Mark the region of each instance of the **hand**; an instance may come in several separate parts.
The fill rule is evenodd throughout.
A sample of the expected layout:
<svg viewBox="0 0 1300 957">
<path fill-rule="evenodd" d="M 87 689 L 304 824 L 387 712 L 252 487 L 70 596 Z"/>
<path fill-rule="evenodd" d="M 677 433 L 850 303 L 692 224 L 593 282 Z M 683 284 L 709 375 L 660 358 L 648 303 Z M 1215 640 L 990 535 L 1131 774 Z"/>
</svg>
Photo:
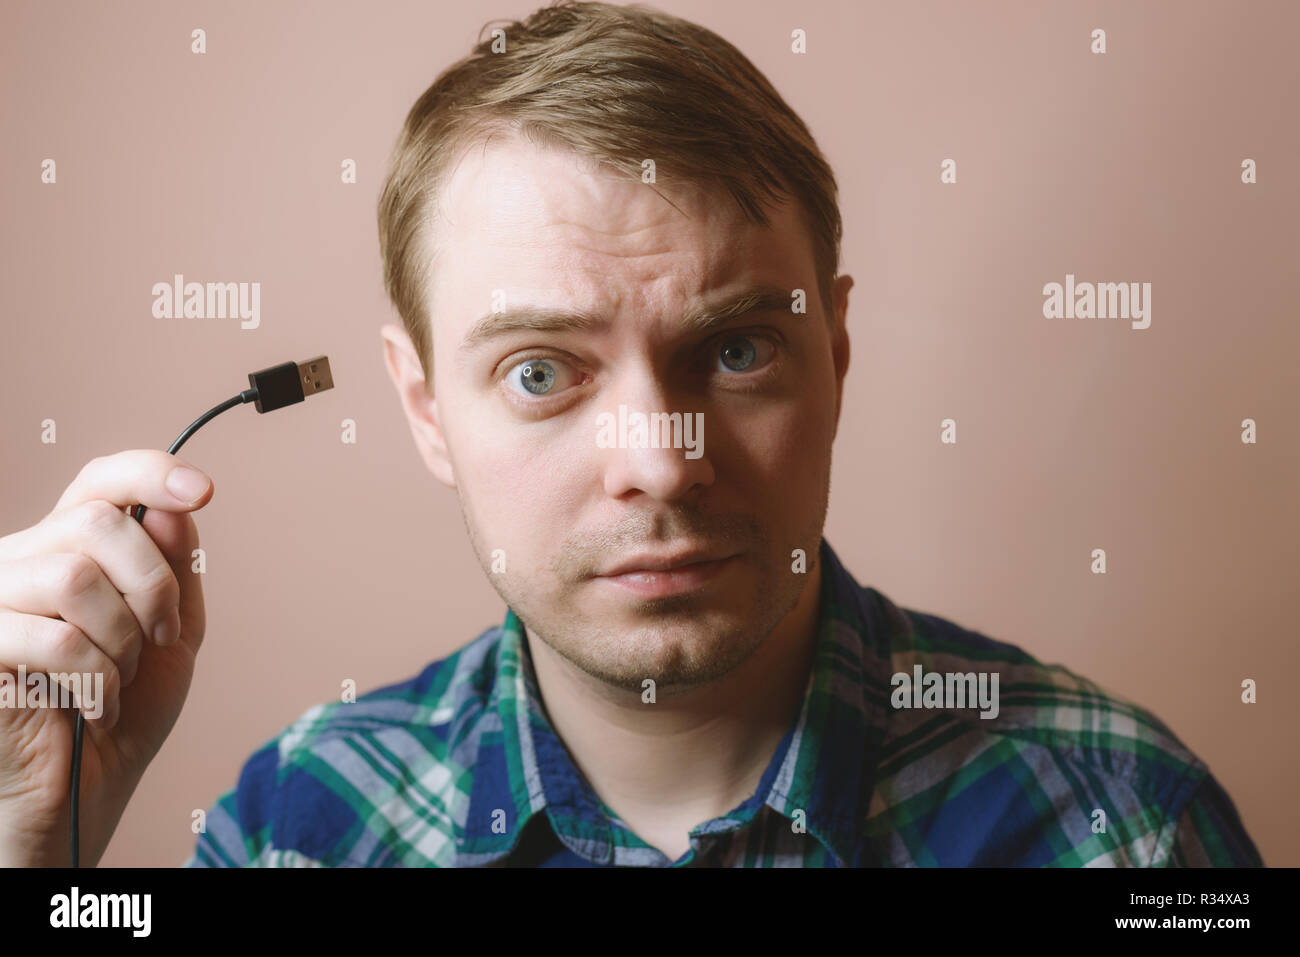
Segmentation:
<svg viewBox="0 0 1300 957">
<path fill-rule="evenodd" d="M 187 463 L 158 450 L 129 450 L 89 461 L 52 509 L 38 524 L 0 538 L 0 695 L 16 688 L 19 666 L 25 666 L 28 687 L 39 672 L 49 699 L 59 692 L 48 680 L 49 673 L 102 674 L 102 695 L 96 700 L 93 680 L 82 689 L 80 706 L 85 716 L 79 801 L 81 865 L 97 864 L 145 770 L 174 725 L 186 698 L 206 624 L 200 576 L 190 570 L 192 551 L 200 545 L 192 513 L 208 503 L 214 490 L 210 478 L 197 471 L 195 484 L 170 492 L 168 478 L 173 468 Z M 54 707 L 19 707 L 0 696 L 0 866 L 68 866 L 69 790 L 75 711 Z M 147 508 L 141 525 L 133 516 L 137 502 Z"/>
</svg>

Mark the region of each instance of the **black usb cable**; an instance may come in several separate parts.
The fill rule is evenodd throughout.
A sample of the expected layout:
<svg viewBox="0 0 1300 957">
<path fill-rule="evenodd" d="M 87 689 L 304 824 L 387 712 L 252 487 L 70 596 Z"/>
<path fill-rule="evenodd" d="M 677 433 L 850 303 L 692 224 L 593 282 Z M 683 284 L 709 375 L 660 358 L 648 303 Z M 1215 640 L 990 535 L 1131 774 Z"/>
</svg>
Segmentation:
<svg viewBox="0 0 1300 957">
<path fill-rule="evenodd" d="M 185 429 L 166 451 L 173 455 L 198 429 L 224 411 L 241 404 L 252 402 L 259 413 L 265 413 L 303 401 L 308 396 L 333 388 L 333 382 L 328 358 L 322 355 L 300 363 L 288 362 L 248 374 L 250 387 L 206 412 Z M 71 767 L 70 798 L 70 847 L 71 867 L 79 868 L 79 790 L 84 722 L 84 712 L 78 708 L 76 719 Z M 133 517 L 142 524 L 146 508 L 143 504 L 136 506 Z"/>
</svg>

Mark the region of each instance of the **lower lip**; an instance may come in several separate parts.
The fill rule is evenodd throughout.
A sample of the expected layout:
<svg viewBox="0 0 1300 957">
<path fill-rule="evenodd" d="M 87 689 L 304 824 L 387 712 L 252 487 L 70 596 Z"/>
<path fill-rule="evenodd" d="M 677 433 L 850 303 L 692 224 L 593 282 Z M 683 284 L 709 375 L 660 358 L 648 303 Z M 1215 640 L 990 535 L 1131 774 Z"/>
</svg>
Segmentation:
<svg viewBox="0 0 1300 957">
<path fill-rule="evenodd" d="M 701 588 L 731 566 L 738 556 L 688 565 L 666 570 L 640 570 L 612 576 L 598 576 L 596 580 L 610 583 L 644 597 L 662 597 L 690 592 Z"/>
</svg>

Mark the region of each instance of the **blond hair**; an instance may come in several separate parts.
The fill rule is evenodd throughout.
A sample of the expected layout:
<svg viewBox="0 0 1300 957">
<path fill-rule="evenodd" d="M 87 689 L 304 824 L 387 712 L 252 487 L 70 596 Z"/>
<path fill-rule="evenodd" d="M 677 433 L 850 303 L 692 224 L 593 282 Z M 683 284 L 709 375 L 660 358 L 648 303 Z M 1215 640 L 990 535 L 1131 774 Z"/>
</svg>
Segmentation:
<svg viewBox="0 0 1300 957">
<path fill-rule="evenodd" d="M 806 126 L 742 52 L 710 30 L 645 6 L 562 0 L 504 26 L 505 52 L 493 52 L 494 37 L 482 35 L 497 20 L 486 23 L 471 54 L 444 70 L 412 106 L 391 156 L 389 174 L 378 203 L 378 226 L 386 289 L 420 357 L 426 382 L 432 384 L 432 338 L 427 291 L 432 258 L 432 212 L 452 159 L 466 147 L 501 129 L 515 131 L 540 146 L 565 150 L 641 179 L 643 159 L 655 161 L 656 178 L 726 190 L 751 222 L 768 227 L 767 205 L 794 196 L 809 230 L 823 307 L 831 318 L 831 286 L 838 269 L 842 228 L 834 176 Z"/>
</svg>

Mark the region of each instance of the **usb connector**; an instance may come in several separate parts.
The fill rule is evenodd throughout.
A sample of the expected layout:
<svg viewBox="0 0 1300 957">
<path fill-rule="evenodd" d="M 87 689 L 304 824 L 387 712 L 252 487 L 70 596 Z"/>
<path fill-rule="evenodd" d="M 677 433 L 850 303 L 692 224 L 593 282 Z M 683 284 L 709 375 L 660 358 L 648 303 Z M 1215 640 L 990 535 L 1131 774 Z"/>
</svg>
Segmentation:
<svg viewBox="0 0 1300 957">
<path fill-rule="evenodd" d="M 304 396 L 310 395 L 333 388 L 333 382 L 328 358 L 322 355 L 298 364 L 297 368 L 303 388 Z"/>
<path fill-rule="evenodd" d="M 302 401 L 308 396 L 333 388 L 333 382 L 328 358 L 323 355 L 298 363 L 289 362 L 248 374 L 250 385 L 256 393 L 254 403 L 258 413 L 265 413 Z"/>
</svg>

